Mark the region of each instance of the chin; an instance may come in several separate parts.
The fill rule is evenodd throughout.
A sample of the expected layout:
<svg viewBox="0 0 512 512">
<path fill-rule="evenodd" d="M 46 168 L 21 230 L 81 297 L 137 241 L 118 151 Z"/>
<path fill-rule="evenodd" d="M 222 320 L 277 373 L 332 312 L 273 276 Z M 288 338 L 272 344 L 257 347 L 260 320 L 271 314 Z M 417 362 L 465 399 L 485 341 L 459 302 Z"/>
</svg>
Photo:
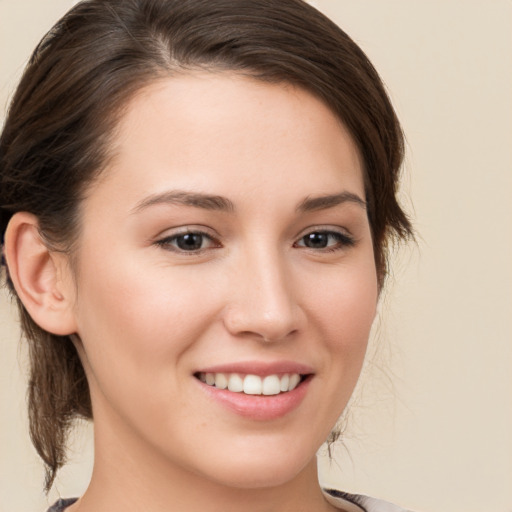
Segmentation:
<svg viewBox="0 0 512 512">
<path fill-rule="evenodd" d="M 255 466 L 251 464 L 238 465 L 235 467 L 218 469 L 217 474 L 215 478 L 216 482 L 230 488 L 249 489 L 262 489 L 282 486 L 295 479 L 300 472 L 305 468 L 299 466 L 287 467 L 280 463 L 275 463 L 269 464 Z"/>
<path fill-rule="evenodd" d="M 259 447 L 252 447 L 246 450 L 233 450 L 228 453 L 224 452 L 220 459 L 212 455 L 208 460 L 214 462 L 204 471 L 203 475 L 216 482 L 228 487 L 244 489 L 259 489 L 282 486 L 296 478 L 307 467 L 312 466 L 316 472 L 316 451 L 314 447 L 309 450 L 304 449 L 304 445 L 288 440 L 284 448 L 276 449 Z"/>
</svg>

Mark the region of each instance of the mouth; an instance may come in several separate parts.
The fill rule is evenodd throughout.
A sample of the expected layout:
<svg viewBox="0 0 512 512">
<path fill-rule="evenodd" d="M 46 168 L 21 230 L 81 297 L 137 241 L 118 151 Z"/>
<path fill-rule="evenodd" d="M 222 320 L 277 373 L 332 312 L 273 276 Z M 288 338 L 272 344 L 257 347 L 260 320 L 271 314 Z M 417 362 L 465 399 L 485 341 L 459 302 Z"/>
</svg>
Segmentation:
<svg viewBox="0 0 512 512">
<path fill-rule="evenodd" d="M 272 374 L 263 376 L 252 374 L 217 372 L 198 372 L 194 374 L 197 379 L 208 386 L 222 390 L 248 395 L 272 396 L 285 394 L 292 391 L 308 378 L 309 374 L 290 373 L 278 374 Z"/>
<path fill-rule="evenodd" d="M 193 375 L 202 390 L 210 400 L 219 404 L 239 416 L 258 421 L 270 421 L 286 417 L 299 407 L 306 396 L 316 373 L 313 367 L 293 361 L 276 361 L 272 362 L 252 361 L 225 364 L 199 369 Z"/>
</svg>

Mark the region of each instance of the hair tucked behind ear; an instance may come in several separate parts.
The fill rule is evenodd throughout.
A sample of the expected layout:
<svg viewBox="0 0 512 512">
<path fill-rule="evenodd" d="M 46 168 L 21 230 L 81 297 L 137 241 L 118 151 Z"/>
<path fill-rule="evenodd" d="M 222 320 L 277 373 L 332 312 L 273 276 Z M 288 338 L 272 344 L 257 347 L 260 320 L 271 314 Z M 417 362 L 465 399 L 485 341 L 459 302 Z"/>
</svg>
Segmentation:
<svg viewBox="0 0 512 512">
<path fill-rule="evenodd" d="M 363 159 L 369 219 L 373 238 L 376 264 L 381 286 L 386 274 L 387 246 L 395 238 L 406 238 L 412 235 L 410 223 L 397 202 L 396 195 L 404 144 L 400 126 L 378 75 L 362 51 L 342 30 L 302 0 L 87 0 L 78 4 L 47 34 L 34 52 L 12 101 L 0 140 L 0 231 L 2 237 L 11 216 L 17 211 L 27 211 L 38 217 L 42 234 L 53 249 L 68 253 L 72 260 L 80 234 L 80 203 L 89 186 L 107 165 L 117 123 L 127 104 L 136 92 L 153 81 L 192 69 L 233 70 L 263 81 L 291 83 L 307 90 L 325 102 L 350 131 Z M 83 369 L 71 339 L 44 332 L 31 318 L 18 299 L 23 331 L 30 347 L 29 403 L 31 434 L 35 446 L 46 465 L 46 490 L 52 486 L 57 470 L 65 463 L 65 442 L 70 425 L 76 417 L 92 418 L 89 392 Z M 7 276 L 7 284 L 15 295 L 12 284 Z"/>
</svg>

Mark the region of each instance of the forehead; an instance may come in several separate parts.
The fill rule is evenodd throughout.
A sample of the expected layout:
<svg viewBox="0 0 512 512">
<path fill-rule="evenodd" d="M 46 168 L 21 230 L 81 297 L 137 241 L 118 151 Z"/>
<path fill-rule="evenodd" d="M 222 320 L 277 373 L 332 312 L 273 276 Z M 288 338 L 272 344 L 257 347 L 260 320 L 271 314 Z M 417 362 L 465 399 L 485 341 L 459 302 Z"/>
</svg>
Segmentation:
<svg viewBox="0 0 512 512">
<path fill-rule="evenodd" d="M 346 129 L 326 105 L 308 92 L 288 84 L 270 84 L 233 73 L 219 72 L 197 72 L 159 80 L 142 89 L 129 103 L 117 129 L 113 144 L 113 156 L 102 181 L 132 195 L 132 202 L 143 193 L 152 193 L 165 188 L 191 189 L 226 195 L 259 191 L 264 195 L 271 180 L 273 190 L 291 191 L 296 189 L 297 194 L 331 193 L 347 186 L 364 195 L 361 163 L 357 149 Z"/>
</svg>

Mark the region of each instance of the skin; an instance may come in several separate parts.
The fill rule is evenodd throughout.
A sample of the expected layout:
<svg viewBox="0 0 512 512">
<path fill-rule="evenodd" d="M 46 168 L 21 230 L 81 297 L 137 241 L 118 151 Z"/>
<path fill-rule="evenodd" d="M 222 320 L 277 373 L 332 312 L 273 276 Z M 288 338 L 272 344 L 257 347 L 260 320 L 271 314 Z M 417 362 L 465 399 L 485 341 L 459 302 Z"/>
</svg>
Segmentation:
<svg viewBox="0 0 512 512">
<path fill-rule="evenodd" d="M 379 296 L 370 229 L 366 212 L 361 160 L 348 132 L 324 104 L 305 91 L 283 84 L 266 84 L 232 74 L 197 72 L 152 83 L 130 102 L 113 143 L 114 158 L 84 199 L 81 209 L 81 228 L 74 273 L 60 255 L 51 255 L 61 298 L 69 303 L 66 329 L 73 333 L 88 378 L 94 411 L 96 459 L 90 487 L 70 512 L 199 510 L 292 511 L 330 510 L 318 483 L 315 454 L 347 404 L 359 375 Z M 241 416 L 208 397 L 193 374 L 202 368 L 241 361 L 275 362 L 284 360 L 307 365 L 314 373 L 301 404 L 283 417 L 263 421 Z M 223 210 L 169 200 L 169 190 L 221 196 L 229 206 Z M 203 231 L 201 249 L 188 252 L 179 248 L 177 236 L 185 231 Z M 307 247 L 306 234 L 326 232 L 326 247 Z M 300 208 L 310 198 L 346 194 L 326 204 Z"/>
</svg>

